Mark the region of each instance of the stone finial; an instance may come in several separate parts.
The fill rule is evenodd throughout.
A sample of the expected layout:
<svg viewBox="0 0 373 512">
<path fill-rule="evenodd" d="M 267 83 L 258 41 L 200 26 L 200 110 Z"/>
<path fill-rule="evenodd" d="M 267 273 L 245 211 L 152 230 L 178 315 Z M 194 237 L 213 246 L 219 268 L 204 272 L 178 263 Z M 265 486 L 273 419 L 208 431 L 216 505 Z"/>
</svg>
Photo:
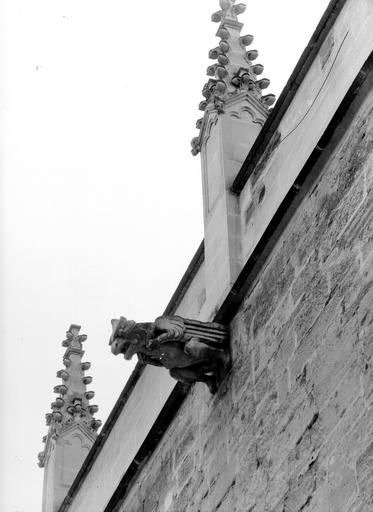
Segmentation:
<svg viewBox="0 0 373 512">
<path fill-rule="evenodd" d="M 228 329 L 218 323 L 204 322 L 182 318 L 178 316 L 161 316 L 151 323 L 137 323 L 123 318 L 112 320 L 113 331 L 109 344 L 114 355 L 123 354 L 125 359 L 130 360 L 135 353 L 141 362 L 157 366 L 162 366 L 169 370 L 172 377 L 184 383 L 205 382 L 211 393 L 215 393 L 227 370 L 230 360 L 228 346 Z"/>
<path fill-rule="evenodd" d="M 44 452 L 44 458 L 39 458 L 39 466 L 45 459 L 45 455 L 50 439 L 56 439 L 75 424 L 79 423 L 82 428 L 86 431 L 88 435 L 94 438 L 101 422 L 95 419 L 94 415 L 98 410 L 98 405 L 90 405 L 89 400 L 94 397 L 94 392 L 87 390 L 86 386 L 92 382 L 92 376 L 85 376 L 84 372 L 90 369 L 91 364 L 88 362 L 82 362 L 83 355 L 82 344 L 88 336 L 79 334 L 80 330 L 80 326 L 72 324 L 66 334 L 66 339 L 61 343 L 66 349 L 63 359 L 65 368 L 58 371 L 57 376 L 62 382 L 54 387 L 54 392 L 58 395 L 51 405 L 52 412 L 46 414 L 46 422 L 49 429 L 46 438 L 46 446 Z"/>
<path fill-rule="evenodd" d="M 66 339 L 62 342 L 62 346 L 67 347 L 74 349 L 82 350 L 82 343 L 87 340 L 87 335 L 79 335 L 80 329 L 81 327 L 75 324 L 72 324 L 69 329 L 66 333 Z"/>
<path fill-rule="evenodd" d="M 226 19 L 230 19 L 236 21 L 237 21 L 237 15 L 242 14 L 246 9 L 246 5 L 242 3 L 238 4 L 235 4 L 235 0 L 220 0 L 220 4 L 221 10 L 216 12 L 212 14 L 211 19 L 214 22 L 220 22 Z"/>
<path fill-rule="evenodd" d="M 243 3 L 236 4 L 235 0 L 220 0 L 221 9 L 212 15 L 212 21 L 220 24 L 216 35 L 220 40 L 218 46 L 212 48 L 207 56 L 217 62 L 207 68 L 207 74 L 210 78 L 203 87 L 202 94 L 204 99 L 199 105 L 199 109 L 204 112 L 204 117 L 197 122 L 197 127 L 200 131 L 198 136 L 192 139 L 192 154 L 196 155 L 200 152 L 202 145 L 202 137 L 207 118 L 210 112 L 215 112 L 222 115 L 230 103 L 244 102 L 247 94 L 258 102 L 258 107 L 262 114 L 267 115 L 268 109 L 275 101 L 274 95 L 262 96 L 262 90 L 269 86 L 269 80 L 265 78 L 257 79 L 262 74 L 264 69 L 263 64 L 253 63 L 258 57 L 258 50 L 247 51 L 246 47 L 252 44 L 254 37 L 250 35 L 240 36 L 243 25 L 238 20 L 238 16 L 245 11 L 246 7 Z"/>
</svg>

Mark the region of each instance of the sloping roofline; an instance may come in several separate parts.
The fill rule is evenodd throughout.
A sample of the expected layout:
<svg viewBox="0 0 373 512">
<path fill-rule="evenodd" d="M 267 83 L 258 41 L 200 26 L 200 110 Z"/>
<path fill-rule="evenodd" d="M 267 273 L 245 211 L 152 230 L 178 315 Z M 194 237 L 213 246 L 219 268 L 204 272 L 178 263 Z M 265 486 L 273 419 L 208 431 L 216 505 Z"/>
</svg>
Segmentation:
<svg viewBox="0 0 373 512">
<path fill-rule="evenodd" d="M 331 0 L 294 69 L 274 107 L 251 149 L 230 189 L 234 193 L 239 195 L 255 168 L 293 99 L 325 40 L 347 0 Z M 85 479 L 104 445 L 117 419 L 121 413 L 132 391 L 146 366 L 141 363 L 137 363 L 109 416 L 60 507 L 58 512 L 66 512 Z M 204 242 L 203 239 L 163 313 L 169 315 L 174 312 L 185 295 L 198 270 L 204 261 Z M 232 290 L 215 317 L 216 321 L 227 320 L 232 317 L 232 312 L 239 302 L 239 295 L 238 290 Z M 188 391 L 177 384 L 171 395 L 167 405 L 172 414 L 168 417 L 170 421 L 179 408 L 171 407 L 175 397 L 180 406 Z M 114 511 L 117 499 L 114 494 L 104 512 Z M 152 443 L 147 442 L 147 453 L 151 447 L 153 451 L 161 437 L 158 432 Z M 135 460 L 133 464 L 134 468 L 129 468 L 129 473 L 133 474 L 142 462 Z M 120 486 L 123 493 L 125 482 L 121 482 Z M 242 281 L 239 275 L 238 281 Z M 127 485 L 130 475 L 127 480 Z"/>
<path fill-rule="evenodd" d="M 232 192 L 239 195 L 263 154 L 265 149 L 276 131 L 287 109 L 291 103 L 310 67 L 318 53 L 325 39 L 347 0 L 332 0 L 329 4 L 294 69 L 272 111 L 255 141 L 233 183 L 231 189 Z"/>
</svg>

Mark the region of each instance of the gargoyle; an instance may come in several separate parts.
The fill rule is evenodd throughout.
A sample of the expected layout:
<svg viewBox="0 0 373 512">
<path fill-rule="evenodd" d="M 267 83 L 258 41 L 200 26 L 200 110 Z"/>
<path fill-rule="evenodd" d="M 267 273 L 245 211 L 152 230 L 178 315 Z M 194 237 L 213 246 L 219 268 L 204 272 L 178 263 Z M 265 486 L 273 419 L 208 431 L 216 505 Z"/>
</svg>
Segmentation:
<svg viewBox="0 0 373 512">
<path fill-rule="evenodd" d="M 230 360 L 228 346 L 228 329 L 217 323 L 210 323 L 184 319 L 178 316 L 160 316 L 152 323 L 137 323 L 122 317 L 118 320 L 112 320 L 113 332 L 109 342 L 113 354 L 117 355 L 122 353 L 125 359 L 130 360 L 135 353 L 142 363 L 165 367 L 173 378 L 184 383 L 193 383 L 199 381 L 206 383 L 211 393 L 215 393 L 228 368 Z"/>
</svg>

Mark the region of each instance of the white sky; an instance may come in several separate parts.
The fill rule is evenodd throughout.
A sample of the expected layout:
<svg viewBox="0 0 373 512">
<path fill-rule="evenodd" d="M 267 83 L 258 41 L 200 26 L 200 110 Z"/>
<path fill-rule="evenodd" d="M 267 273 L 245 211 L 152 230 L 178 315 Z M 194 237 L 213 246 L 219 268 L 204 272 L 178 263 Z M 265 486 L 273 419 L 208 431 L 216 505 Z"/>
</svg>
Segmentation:
<svg viewBox="0 0 373 512">
<path fill-rule="evenodd" d="M 190 141 L 197 133 L 194 122 L 202 115 L 198 108 L 209 62 L 207 51 L 217 45 L 216 24 L 210 23 L 210 15 L 219 8 L 217 0 L 170 1 L 86 0 L 3 0 L 1 16 L 1 81 L 2 131 L 0 238 L 1 246 L 0 333 L 2 346 L 1 371 L 0 469 L 1 473 L 0 512 L 40 512 L 43 471 L 37 467 L 37 453 L 43 449 L 41 438 L 47 431 L 44 417 L 54 397 L 53 386 L 60 382 L 55 373 L 62 367 L 62 342 L 71 323 L 79 323 L 88 337 L 85 360 L 93 362 L 89 373 L 94 377 L 95 402 L 101 407 L 97 417 L 105 421 L 134 365 L 112 356 L 107 345 L 111 318 L 121 315 L 140 321 L 150 321 L 162 313 L 203 236 L 199 158 L 190 155 Z M 328 0 L 252 0 L 241 20 L 246 24 L 242 33 L 253 33 L 265 76 L 273 82 L 268 92 L 279 94 L 326 7 Z"/>
</svg>

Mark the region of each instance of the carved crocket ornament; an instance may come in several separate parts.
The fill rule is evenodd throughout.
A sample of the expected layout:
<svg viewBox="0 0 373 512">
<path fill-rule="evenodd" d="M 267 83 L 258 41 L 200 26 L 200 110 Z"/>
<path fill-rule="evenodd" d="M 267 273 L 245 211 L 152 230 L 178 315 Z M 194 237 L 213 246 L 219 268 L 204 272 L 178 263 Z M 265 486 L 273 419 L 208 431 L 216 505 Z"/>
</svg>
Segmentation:
<svg viewBox="0 0 373 512">
<path fill-rule="evenodd" d="M 215 393 L 228 368 L 230 360 L 228 345 L 228 329 L 217 323 L 209 323 L 186 319 L 176 316 L 160 316 L 152 323 L 137 323 L 122 317 L 118 320 L 112 320 L 113 331 L 109 342 L 113 355 L 123 354 L 125 359 L 130 360 L 135 353 L 142 363 L 158 366 L 162 366 L 170 371 L 170 375 L 177 380 L 186 383 L 202 382 L 206 383 L 211 393 Z"/>
</svg>

